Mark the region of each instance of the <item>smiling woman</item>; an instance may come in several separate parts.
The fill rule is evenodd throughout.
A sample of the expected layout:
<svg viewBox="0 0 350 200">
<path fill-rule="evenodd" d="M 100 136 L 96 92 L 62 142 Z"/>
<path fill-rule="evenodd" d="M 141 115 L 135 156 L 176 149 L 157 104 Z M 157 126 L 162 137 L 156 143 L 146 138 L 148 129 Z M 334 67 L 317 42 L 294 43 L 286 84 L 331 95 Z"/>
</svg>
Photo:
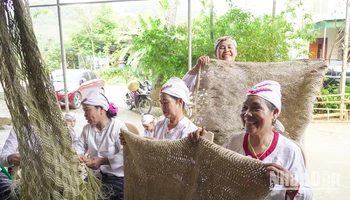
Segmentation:
<svg viewBox="0 0 350 200">
<path fill-rule="evenodd" d="M 238 153 L 263 162 L 266 168 L 267 174 L 270 178 L 274 187 L 267 199 L 303 199 L 307 200 L 312 199 L 313 195 L 307 179 L 306 169 L 301 149 L 293 142 L 273 129 L 278 125 L 278 129 L 283 129 L 282 124 L 277 119 L 281 111 L 281 99 L 280 84 L 275 81 L 263 81 L 253 87 L 248 91 L 240 113 L 241 120 L 244 127 L 244 132 L 233 134 L 225 143 L 223 147 Z M 189 139 L 197 141 L 199 135 L 203 135 L 204 131 L 197 131 L 190 134 Z"/>
<path fill-rule="evenodd" d="M 222 60 L 230 61 L 234 61 L 236 59 L 237 53 L 237 43 L 232 37 L 228 36 L 224 36 L 217 39 L 214 44 L 214 53 L 217 59 Z M 183 80 L 186 84 L 190 91 L 193 91 L 196 82 L 196 78 L 198 73 L 202 67 L 206 66 L 209 62 L 210 60 L 209 56 L 202 56 L 198 58 L 197 62 L 192 70 L 188 71 L 187 73 L 183 78 Z"/>
</svg>

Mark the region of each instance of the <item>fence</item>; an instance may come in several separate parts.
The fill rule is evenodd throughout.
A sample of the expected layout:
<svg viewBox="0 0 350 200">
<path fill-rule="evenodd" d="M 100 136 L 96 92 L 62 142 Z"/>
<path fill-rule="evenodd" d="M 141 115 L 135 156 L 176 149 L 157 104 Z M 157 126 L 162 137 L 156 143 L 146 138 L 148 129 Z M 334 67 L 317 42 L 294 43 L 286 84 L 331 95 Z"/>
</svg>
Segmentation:
<svg viewBox="0 0 350 200">
<path fill-rule="evenodd" d="M 326 119 L 326 121 L 334 121 L 334 120 L 338 121 L 342 121 L 349 122 L 349 113 L 350 109 L 342 109 L 344 110 L 337 108 L 319 108 L 315 107 L 313 108 L 314 112 L 318 110 L 322 111 L 326 111 L 326 113 L 322 113 L 314 114 L 313 117 L 314 122 L 315 120 L 319 121 L 323 119 Z M 335 101 L 337 100 L 327 101 L 323 101 L 323 98 L 332 97 L 339 97 L 340 99 L 341 94 L 334 94 L 330 95 L 321 95 L 317 96 L 317 99 L 314 105 L 318 105 L 335 104 L 340 105 L 341 100 Z M 344 97 L 344 103 L 346 108 L 349 103 L 350 105 L 350 99 L 346 99 L 347 96 L 350 97 L 350 94 L 345 94 Z M 321 101 L 318 100 L 322 99 L 321 100 Z"/>
</svg>

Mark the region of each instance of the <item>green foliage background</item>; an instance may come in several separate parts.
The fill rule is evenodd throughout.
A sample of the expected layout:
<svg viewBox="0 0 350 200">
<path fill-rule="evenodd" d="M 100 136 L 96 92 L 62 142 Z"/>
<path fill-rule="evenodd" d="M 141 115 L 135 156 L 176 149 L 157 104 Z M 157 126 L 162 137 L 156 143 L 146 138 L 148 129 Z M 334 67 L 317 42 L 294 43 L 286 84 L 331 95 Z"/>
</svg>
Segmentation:
<svg viewBox="0 0 350 200">
<path fill-rule="evenodd" d="M 152 81 L 162 83 L 172 76 L 182 77 L 188 70 L 188 37 L 187 22 L 167 28 L 162 17 L 146 17 L 140 15 L 138 19 L 127 17 L 118 17 L 111 8 L 105 5 L 98 7 L 88 7 L 74 8 L 75 15 L 74 20 L 76 27 L 68 35 L 65 40 L 67 63 L 70 68 L 87 68 L 92 69 L 92 63 L 83 58 L 90 56 L 104 56 L 110 61 L 107 65 L 99 70 L 99 75 L 110 83 L 125 83 L 132 79 L 147 79 Z M 301 0 L 290 0 L 286 11 L 273 17 L 268 15 L 256 17 L 252 13 L 235 8 L 231 1 L 226 1 L 231 2 L 229 10 L 220 16 L 213 12 L 213 26 L 211 26 L 211 14 L 207 7 L 203 9 L 202 13 L 197 17 L 193 19 L 192 34 L 192 63 L 195 64 L 199 56 L 206 55 L 215 59 L 213 45 L 215 39 L 222 36 L 229 35 L 236 39 L 238 46 L 238 52 L 237 61 L 246 62 L 273 62 L 290 60 L 289 52 L 293 49 L 306 56 L 307 52 L 302 51 L 308 42 L 314 39 L 316 35 L 310 15 L 306 14 L 300 16 L 296 16 L 296 10 L 301 9 Z M 58 43 L 50 41 L 40 42 L 46 64 L 50 70 L 61 68 L 61 57 Z M 36 12 L 33 16 L 39 18 L 53 13 L 44 10 Z M 164 10 L 168 5 L 166 0 L 161 0 Z M 203 0 L 203 5 L 208 3 Z M 211 32 L 214 37 L 210 38 Z M 120 62 L 125 59 L 126 63 Z"/>
<path fill-rule="evenodd" d="M 265 15 L 260 17 L 254 17 L 251 13 L 240 10 L 241 9 L 232 8 L 225 14 L 221 16 L 215 16 L 214 21 L 214 26 L 210 27 L 210 17 L 208 13 L 203 13 L 193 21 L 192 40 L 192 63 L 195 63 L 197 58 L 202 55 L 207 55 L 215 59 L 213 45 L 214 41 L 210 39 L 210 32 L 213 31 L 214 38 L 229 35 L 235 38 L 238 44 L 238 55 L 236 60 L 244 62 L 248 61 L 255 62 L 276 62 L 289 60 L 289 53 L 292 48 L 297 49 L 302 49 L 302 42 L 315 38 L 315 32 L 312 27 L 307 22 L 305 26 L 297 28 L 295 23 L 290 22 L 286 19 L 293 13 L 284 12 L 274 17 Z M 139 18 L 141 28 L 139 34 L 133 35 L 132 49 L 137 56 L 133 61 L 137 60 L 138 68 L 138 74 L 142 77 L 152 77 L 157 80 L 161 77 L 163 82 L 172 76 L 182 77 L 188 71 L 187 24 L 181 24 L 175 27 L 167 28 L 160 19 L 147 18 L 149 19 Z M 311 19 L 306 16 L 303 20 L 310 22 Z M 130 71 L 134 73 L 137 71 Z"/>
</svg>

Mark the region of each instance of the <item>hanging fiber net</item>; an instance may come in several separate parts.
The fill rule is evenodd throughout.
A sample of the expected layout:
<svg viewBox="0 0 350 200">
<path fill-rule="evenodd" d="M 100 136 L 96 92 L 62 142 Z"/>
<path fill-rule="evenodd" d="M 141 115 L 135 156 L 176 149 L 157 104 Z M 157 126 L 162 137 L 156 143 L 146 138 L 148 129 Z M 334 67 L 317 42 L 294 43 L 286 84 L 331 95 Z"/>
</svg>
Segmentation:
<svg viewBox="0 0 350 200">
<path fill-rule="evenodd" d="M 280 132 L 296 142 L 301 143 L 305 131 L 312 118 L 313 108 L 314 103 L 322 85 L 324 76 L 327 71 L 327 65 L 325 61 L 321 60 L 302 60 L 274 63 L 250 63 L 230 62 L 218 60 L 213 60 L 201 71 L 197 92 L 194 92 L 194 99 L 196 99 L 195 112 L 192 119 L 197 126 L 205 126 L 207 130 L 215 134 L 214 142 L 218 144 L 223 144 L 226 139 L 233 133 L 242 131 L 243 126 L 240 117 L 241 108 L 246 96 L 247 91 L 253 86 L 258 83 L 265 80 L 273 80 L 279 82 L 281 86 L 282 100 L 282 107 L 281 114 L 278 118 L 285 127 L 285 132 Z"/>
<path fill-rule="evenodd" d="M 100 182 L 90 173 L 88 173 L 88 182 L 85 182 L 81 177 L 78 171 L 79 165 L 78 158 L 72 146 L 72 140 L 65 121 L 63 120 L 61 111 L 57 103 L 54 88 L 50 80 L 49 75 L 39 51 L 33 29 L 29 9 L 28 2 L 23 0 L 1 0 L 0 9 L 0 77 L 4 92 L 5 100 L 10 112 L 14 128 L 18 138 L 19 148 L 19 152 L 21 156 L 21 178 L 18 186 L 21 199 L 95 199 L 100 198 Z"/>
<path fill-rule="evenodd" d="M 180 200 L 204 199 L 208 200 L 227 199 L 240 199 L 263 200 L 270 194 L 270 181 L 266 174 L 266 169 L 260 161 L 253 159 L 247 157 L 226 149 L 202 138 L 196 143 L 189 142 L 189 139 L 173 140 L 148 140 L 143 138 L 124 129 L 122 132 L 127 143 L 124 147 L 124 164 L 125 168 L 124 191 L 125 199 L 139 199 Z"/>
</svg>

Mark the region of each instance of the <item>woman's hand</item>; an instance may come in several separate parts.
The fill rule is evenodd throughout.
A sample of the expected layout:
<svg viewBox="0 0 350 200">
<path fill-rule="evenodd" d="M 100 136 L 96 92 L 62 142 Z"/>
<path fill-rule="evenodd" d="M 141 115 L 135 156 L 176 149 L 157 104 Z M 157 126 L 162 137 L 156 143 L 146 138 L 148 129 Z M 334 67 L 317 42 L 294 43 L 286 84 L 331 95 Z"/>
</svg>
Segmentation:
<svg viewBox="0 0 350 200">
<path fill-rule="evenodd" d="M 189 133 L 188 137 L 191 141 L 196 142 L 199 140 L 199 136 L 203 136 L 205 132 L 205 127 L 201 128 L 199 127 L 196 131 Z"/>
<path fill-rule="evenodd" d="M 103 158 L 93 157 L 89 159 L 90 160 L 85 161 L 86 166 L 94 170 L 95 170 L 99 169 L 101 165 L 105 165 L 109 164 L 109 162 L 108 158 Z"/>
<path fill-rule="evenodd" d="M 14 153 L 16 154 L 12 154 L 7 157 L 7 161 L 9 165 L 12 165 L 19 166 L 21 162 L 21 157 L 19 153 Z"/>
<path fill-rule="evenodd" d="M 90 156 L 88 153 L 84 155 L 80 155 L 79 158 L 79 162 L 82 163 L 86 163 L 86 160 L 87 162 L 90 158 Z"/>
<path fill-rule="evenodd" d="M 275 163 L 264 163 L 265 166 L 267 170 L 267 176 L 273 179 L 274 179 L 275 184 L 277 184 L 285 186 L 287 189 L 287 194 L 290 195 L 294 195 L 294 193 L 298 191 L 299 185 L 299 184 L 290 173 L 287 169 L 282 166 Z"/>
<path fill-rule="evenodd" d="M 85 156 L 81 155 L 83 156 L 79 156 L 79 162 L 81 163 L 85 163 Z"/>
<path fill-rule="evenodd" d="M 205 66 L 210 62 L 210 58 L 207 56 L 202 56 L 198 58 L 197 63 L 196 63 L 194 68 L 191 70 L 189 72 L 190 75 L 194 75 L 198 74 L 198 72 L 200 68 Z"/>
<path fill-rule="evenodd" d="M 127 144 L 124 137 L 122 133 L 119 133 L 119 136 L 120 142 L 122 145 L 126 145 Z"/>
</svg>

